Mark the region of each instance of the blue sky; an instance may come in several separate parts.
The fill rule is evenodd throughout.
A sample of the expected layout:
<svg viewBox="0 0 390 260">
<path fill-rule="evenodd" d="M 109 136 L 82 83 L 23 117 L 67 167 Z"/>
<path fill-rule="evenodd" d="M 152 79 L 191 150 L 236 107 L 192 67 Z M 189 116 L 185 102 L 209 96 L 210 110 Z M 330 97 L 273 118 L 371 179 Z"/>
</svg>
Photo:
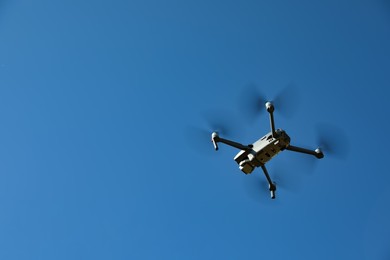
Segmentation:
<svg viewBox="0 0 390 260">
<path fill-rule="evenodd" d="M 0 193 L 0 259 L 267 259 L 390 259 L 390 178 L 387 161 L 390 129 L 388 104 L 390 71 L 390 4 L 387 0 L 333 1 L 142 1 L 59 1 L 55 0 L 0 1 Z M 204 117 L 211 111 L 222 110 L 235 130 L 229 137 L 245 144 L 253 142 L 270 130 L 267 115 L 263 112 L 248 122 L 242 112 L 246 103 L 241 95 L 248 85 L 255 86 L 272 99 L 288 85 L 294 85 L 299 97 L 284 104 L 296 113 L 289 118 L 275 111 L 276 126 L 285 129 L 295 145 L 316 149 L 318 126 L 334 126 L 343 138 L 336 136 L 337 145 L 347 156 L 327 156 L 308 168 L 304 156 L 286 151 L 267 164 L 271 176 L 279 183 L 276 200 L 271 201 L 260 185 L 264 178 L 260 169 L 247 176 L 241 173 L 233 160 L 237 150 L 221 145 L 217 154 L 208 142 L 190 134 L 192 128 L 208 129 Z"/>
</svg>

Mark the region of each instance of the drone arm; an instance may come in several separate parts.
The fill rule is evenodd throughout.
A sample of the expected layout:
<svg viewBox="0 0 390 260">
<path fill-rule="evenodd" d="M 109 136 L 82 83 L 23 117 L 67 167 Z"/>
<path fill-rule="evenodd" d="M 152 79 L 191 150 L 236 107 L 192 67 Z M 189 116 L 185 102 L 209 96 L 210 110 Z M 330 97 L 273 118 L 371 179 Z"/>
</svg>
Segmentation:
<svg viewBox="0 0 390 260">
<path fill-rule="evenodd" d="M 295 146 L 290 145 L 285 149 L 292 151 L 307 154 L 312 155 L 319 159 L 323 158 L 324 156 L 323 152 L 318 148 L 315 150 L 311 150 Z"/>
<path fill-rule="evenodd" d="M 273 138 L 274 137 L 276 137 L 276 133 L 275 128 L 274 119 L 273 112 L 268 113 L 270 114 L 270 124 Z"/>
<path fill-rule="evenodd" d="M 216 136 L 217 137 L 212 138 L 212 141 L 216 150 L 218 150 L 217 142 L 223 143 L 236 148 L 242 150 L 247 150 L 251 148 L 250 146 L 246 146 L 236 142 Z"/>
<path fill-rule="evenodd" d="M 270 125 L 272 133 L 272 135 L 275 139 L 276 135 L 275 126 L 274 120 L 274 116 L 273 114 L 274 110 L 274 107 L 272 103 L 271 102 L 267 102 L 265 105 L 268 112 L 269 112 L 270 120 Z"/>
<path fill-rule="evenodd" d="M 267 180 L 269 184 L 269 189 L 271 194 L 271 198 L 274 199 L 275 199 L 275 196 L 276 186 L 272 181 L 265 166 L 266 165 L 261 165 L 261 167 Z"/>
</svg>

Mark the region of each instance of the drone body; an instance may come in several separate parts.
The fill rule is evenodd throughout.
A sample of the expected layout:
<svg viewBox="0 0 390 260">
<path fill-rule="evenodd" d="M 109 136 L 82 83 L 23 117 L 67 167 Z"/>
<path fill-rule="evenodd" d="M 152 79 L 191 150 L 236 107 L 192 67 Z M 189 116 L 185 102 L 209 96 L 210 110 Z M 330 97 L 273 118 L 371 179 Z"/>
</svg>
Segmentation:
<svg viewBox="0 0 390 260">
<path fill-rule="evenodd" d="M 260 139 L 253 143 L 251 149 L 242 150 L 233 158 L 239 166 L 240 170 L 247 174 L 251 174 L 255 167 L 259 167 L 263 165 L 269 161 L 280 152 L 286 149 L 290 142 L 290 137 L 283 130 L 279 129 L 276 132 L 276 137 L 273 137 L 271 132 L 267 134 Z"/>
<path fill-rule="evenodd" d="M 275 108 L 271 102 L 267 102 L 265 105 L 270 117 L 271 132 L 270 132 L 252 144 L 248 145 L 243 145 L 239 143 L 219 137 L 217 132 L 212 133 L 211 140 L 214 145 L 215 150 L 218 150 L 218 143 L 220 142 L 236 148 L 240 150 L 234 159 L 239 166 L 240 170 L 247 174 L 251 174 L 256 167 L 261 167 L 269 184 L 269 188 L 271 195 L 271 199 L 275 198 L 276 185 L 272 181 L 265 166 L 265 164 L 282 151 L 288 150 L 312 155 L 319 159 L 323 158 L 324 156 L 323 152 L 319 148 L 312 150 L 307 149 L 290 145 L 290 138 L 284 130 L 280 129 L 275 130 L 273 113 Z"/>
</svg>

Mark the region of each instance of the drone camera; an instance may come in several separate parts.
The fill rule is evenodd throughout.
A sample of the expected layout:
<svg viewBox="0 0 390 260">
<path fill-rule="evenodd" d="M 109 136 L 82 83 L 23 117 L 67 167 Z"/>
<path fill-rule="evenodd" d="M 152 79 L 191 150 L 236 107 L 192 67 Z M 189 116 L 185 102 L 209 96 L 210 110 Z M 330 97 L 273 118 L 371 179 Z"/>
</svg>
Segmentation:
<svg viewBox="0 0 390 260">
<path fill-rule="evenodd" d="M 254 169 L 255 168 L 251 165 L 249 160 L 247 159 L 245 160 L 244 160 L 239 163 L 239 167 L 241 171 L 242 171 L 246 174 L 251 174 Z"/>
</svg>

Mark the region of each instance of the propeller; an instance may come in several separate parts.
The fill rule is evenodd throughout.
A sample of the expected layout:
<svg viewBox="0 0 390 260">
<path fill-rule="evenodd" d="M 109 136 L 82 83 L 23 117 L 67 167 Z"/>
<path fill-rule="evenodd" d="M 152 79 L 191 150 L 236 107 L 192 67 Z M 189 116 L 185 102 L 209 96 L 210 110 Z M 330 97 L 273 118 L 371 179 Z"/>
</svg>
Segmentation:
<svg viewBox="0 0 390 260">
<path fill-rule="evenodd" d="M 271 177 L 273 181 L 276 185 L 277 189 L 294 193 L 298 191 L 300 189 L 301 185 L 301 181 L 302 176 L 301 171 L 299 168 L 291 167 L 291 165 L 288 167 L 281 165 L 281 163 L 279 163 L 269 170 Z"/>
<path fill-rule="evenodd" d="M 255 201 L 257 203 L 259 203 L 265 205 L 274 205 L 278 203 L 279 188 L 277 185 L 276 194 L 276 199 L 271 199 L 270 194 L 268 182 L 266 181 L 265 177 L 261 175 L 257 171 L 248 176 L 244 176 L 243 180 L 243 184 L 246 194 L 247 192 L 248 197 Z"/>
<path fill-rule="evenodd" d="M 339 159 L 345 159 L 348 157 L 350 149 L 350 144 L 348 136 L 345 130 L 337 126 L 326 123 L 322 123 L 317 125 L 317 141 L 320 148 L 324 153 L 325 157 L 330 156 Z"/>
<path fill-rule="evenodd" d="M 252 84 L 244 87 L 240 95 L 239 96 L 239 104 L 240 111 L 243 117 L 247 118 L 245 119 L 253 120 L 258 116 L 266 111 L 264 107 L 264 106 L 267 101 L 267 97 L 261 92 L 259 88 Z"/>
<path fill-rule="evenodd" d="M 273 182 L 276 186 L 276 199 L 272 200 L 270 197 L 269 185 L 264 175 L 260 168 L 254 172 L 249 176 L 245 176 L 244 180 L 244 187 L 249 197 L 254 200 L 260 203 L 265 204 L 275 204 L 275 200 L 276 201 L 280 200 L 284 193 L 286 191 L 294 193 L 298 191 L 300 187 L 301 180 L 299 176 L 291 170 L 287 171 L 283 168 L 277 167 L 267 167 L 271 178 Z"/>
<path fill-rule="evenodd" d="M 289 118 L 293 116 L 297 110 L 300 103 L 300 96 L 298 87 L 294 84 L 290 83 L 281 90 L 272 101 L 275 107 L 275 111 L 279 112 L 282 116 Z"/>
<path fill-rule="evenodd" d="M 189 145 L 192 149 L 197 151 L 201 153 L 210 153 L 214 151 L 213 146 L 211 140 L 211 136 L 213 132 L 217 132 L 219 136 L 229 138 L 239 136 L 242 131 L 236 126 L 241 125 L 238 119 L 231 112 L 224 110 L 209 110 L 202 113 L 203 123 L 199 124 L 202 126 L 188 126 L 186 130 L 186 134 Z"/>
<path fill-rule="evenodd" d="M 334 159 L 343 160 L 347 159 L 349 154 L 350 148 L 350 144 L 348 136 L 345 131 L 341 128 L 327 123 L 323 123 L 316 126 L 316 132 L 317 138 L 316 144 L 321 150 L 324 154 L 324 159 L 319 160 L 313 156 L 297 153 L 290 153 L 290 157 L 292 157 L 295 163 L 294 164 L 295 171 L 309 174 L 313 173 L 321 162 L 321 160 L 327 160 L 330 158 Z M 312 149 L 317 147 L 313 146 L 312 145 Z"/>
<path fill-rule="evenodd" d="M 331 158 L 340 160 L 344 160 L 348 158 L 350 151 L 350 143 L 349 138 L 345 130 L 332 124 L 326 123 L 322 123 L 316 125 L 316 143 L 311 145 L 311 149 L 320 148 L 324 155 L 324 160 Z M 294 166 L 298 172 L 303 172 L 310 173 L 314 172 L 316 168 L 320 162 L 320 160 L 314 157 L 303 154 L 293 152 L 289 154 L 291 158 L 292 156 L 295 163 Z M 305 145 L 296 144 L 299 146 L 305 147 Z"/>
<path fill-rule="evenodd" d="M 210 110 L 201 114 L 204 119 L 205 121 L 205 126 L 208 130 L 210 137 L 212 132 L 216 132 L 221 135 L 226 136 L 234 136 L 238 134 L 239 130 L 237 126 L 239 123 L 237 119 L 233 116 L 231 112 L 224 110 Z"/>
<path fill-rule="evenodd" d="M 252 84 L 244 87 L 239 98 L 239 105 L 242 115 L 247 121 L 252 122 L 260 115 L 266 112 L 265 105 L 266 101 L 271 101 L 275 107 L 275 111 L 286 117 L 291 117 L 295 112 L 299 103 L 299 91 L 296 85 L 292 84 L 289 84 L 282 89 L 274 98 L 268 97 L 260 90 L 260 88 Z"/>
</svg>

